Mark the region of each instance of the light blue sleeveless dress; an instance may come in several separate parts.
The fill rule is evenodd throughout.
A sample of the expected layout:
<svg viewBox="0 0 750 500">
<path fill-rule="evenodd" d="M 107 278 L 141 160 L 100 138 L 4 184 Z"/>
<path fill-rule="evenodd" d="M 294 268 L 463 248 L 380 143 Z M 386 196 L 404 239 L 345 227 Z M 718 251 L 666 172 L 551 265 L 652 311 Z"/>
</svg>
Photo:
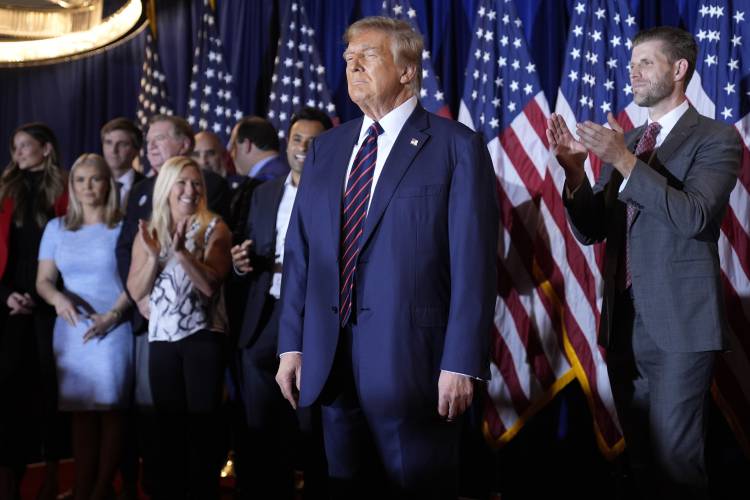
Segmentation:
<svg viewBox="0 0 750 500">
<path fill-rule="evenodd" d="M 53 260 L 64 281 L 64 291 L 77 305 L 79 320 L 76 326 L 71 326 L 61 317 L 57 317 L 54 329 L 53 346 L 56 360 L 58 384 L 58 408 L 63 411 L 82 411 L 126 408 L 130 401 L 133 377 L 134 344 L 130 323 L 125 319 L 103 338 L 94 338 L 83 344 L 83 335 L 93 322 L 89 318 L 93 312 L 104 313 L 110 310 L 123 290 L 116 263 L 115 245 L 122 224 L 110 229 L 104 224 L 85 225 L 76 231 L 65 230 L 62 218 L 56 218 L 47 223 L 40 247 L 39 260 Z"/>
</svg>

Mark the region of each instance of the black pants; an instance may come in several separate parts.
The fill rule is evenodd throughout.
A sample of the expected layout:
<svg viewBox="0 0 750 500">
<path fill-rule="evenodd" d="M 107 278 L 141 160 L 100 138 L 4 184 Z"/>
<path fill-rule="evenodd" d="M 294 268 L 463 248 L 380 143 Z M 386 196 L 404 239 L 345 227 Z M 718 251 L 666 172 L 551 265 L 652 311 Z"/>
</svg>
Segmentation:
<svg viewBox="0 0 750 500">
<path fill-rule="evenodd" d="M 218 497 L 219 475 L 222 459 L 220 452 L 220 423 L 218 419 L 224 369 L 223 340 L 222 334 L 204 330 L 176 342 L 152 342 L 150 346 L 149 375 L 157 418 L 158 433 L 155 468 L 159 471 L 154 478 L 154 499 L 210 499 Z"/>
<path fill-rule="evenodd" d="M 260 330 L 251 345 L 239 350 L 237 354 L 237 386 L 243 409 L 243 422 L 239 423 L 236 460 L 238 481 L 238 499 L 260 498 L 290 500 L 294 497 L 294 467 L 292 449 L 293 441 L 297 434 L 297 423 L 293 409 L 283 397 L 275 379 L 279 361 L 276 351 L 278 331 L 278 301 L 268 295 L 258 326 Z"/>
<path fill-rule="evenodd" d="M 56 461 L 67 456 L 69 449 L 69 419 L 57 410 L 57 387 L 56 366 L 52 344 L 52 333 L 55 319 L 54 312 L 40 305 L 33 314 L 9 316 L 5 311 L 0 316 L 0 399 L 3 409 L 0 413 L 0 464 L 19 468 L 31 461 Z"/>
</svg>

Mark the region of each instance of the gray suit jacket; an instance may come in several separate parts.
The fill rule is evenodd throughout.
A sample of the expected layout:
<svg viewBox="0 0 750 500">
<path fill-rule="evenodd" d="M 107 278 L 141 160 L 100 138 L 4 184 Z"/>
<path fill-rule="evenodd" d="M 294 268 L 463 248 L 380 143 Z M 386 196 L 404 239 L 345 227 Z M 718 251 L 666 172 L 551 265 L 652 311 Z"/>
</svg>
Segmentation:
<svg viewBox="0 0 750 500">
<path fill-rule="evenodd" d="M 649 164 L 639 159 L 624 189 L 619 193 L 622 176 L 610 165 L 604 165 L 593 189 L 586 180 L 572 197 L 564 200 L 574 234 L 584 245 L 607 240 L 604 279 L 604 298 L 600 328 L 600 342 L 607 346 L 612 327 L 617 263 L 625 232 L 625 203 L 633 203 L 639 210 L 630 228 L 630 265 L 634 303 L 643 320 L 646 329 L 660 348 L 668 352 L 693 352 L 719 350 L 725 347 L 726 318 L 721 286 L 718 244 L 721 223 L 740 168 L 741 150 L 739 135 L 733 127 L 702 116 L 691 106 L 680 119 L 655 153 Z M 641 126 L 628 132 L 624 138 L 632 151 L 646 127 Z"/>
</svg>

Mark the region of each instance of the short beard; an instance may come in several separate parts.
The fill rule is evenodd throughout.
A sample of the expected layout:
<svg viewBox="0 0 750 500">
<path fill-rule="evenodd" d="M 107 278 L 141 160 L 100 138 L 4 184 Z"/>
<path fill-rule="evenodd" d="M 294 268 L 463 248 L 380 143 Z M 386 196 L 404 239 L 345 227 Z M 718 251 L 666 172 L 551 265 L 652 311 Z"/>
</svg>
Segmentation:
<svg viewBox="0 0 750 500">
<path fill-rule="evenodd" d="M 670 95 L 671 95 L 674 89 L 674 82 L 670 82 L 666 77 L 659 80 L 654 86 L 649 89 L 647 93 L 641 95 L 641 97 L 635 96 L 634 100 L 637 105 L 643 107 L 652 107 Z"/>
</svg>

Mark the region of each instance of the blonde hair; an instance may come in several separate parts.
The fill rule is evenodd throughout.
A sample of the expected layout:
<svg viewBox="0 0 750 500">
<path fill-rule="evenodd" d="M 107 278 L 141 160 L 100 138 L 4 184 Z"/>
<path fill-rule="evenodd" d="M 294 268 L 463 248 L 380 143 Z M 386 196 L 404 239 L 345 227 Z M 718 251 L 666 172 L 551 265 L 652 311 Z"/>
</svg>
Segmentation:
<svg viewBox="0 0 750 500">
<path fill-rule="evenodd" d="M 344 34 L 344 42 L 348 44 L 352 37 L 364 31 L 373 30 L 383 33 L 389 36 L 391 40 L 391 52 L 396 65 L 410 66 L 415 69 L 415 77 L 408 84 L 414 95 L 419 96 L 422 82 L 422 56 L 424 45 L 422 35 L 415 31 L 409 23 L 405 21 L 382 16 L 371 16 L 359 20 L 350 25 Z"/>
<path fill-rule="evenodd" d="M 186 168 L 193 167 L 199 173 L 201 192 L 196 212 L 193 219 L 199 223 L 199 228 L 194 237 L 196 248 L 194 253 L 198 254 L 203 245 L 203 235 L 209 223 L 215 215 L 207 209 L 206 188 L 205 181 L 200 167 L 193 159 L 183 156 L 177 156 L 171 158 L 164 163 L 160 169 L 154 187 L 152 216 L 149 225 L 149 230 L 155 230 L 157 238 L 163 250 L 171 246 L 172 241 L 173 221 L 169 203 L 169 199 L 172 188 L 177 181 L 181 172 Z"/>
<path fill-rule="evenodd" d="M 80 229 L 83 224 L 83 208 L 80 202 L 75 195 L 74 182 L 75 173 L 78 168 L 82 166 L 94 166 L 100 176 L 106 179 L 108 185 L 107 198 L 105 205 L 104 222 L 109 228 L 113 228 L 119 223 L 122 218 L 122 213 L 120 209 L 120 200 L 119 192 L 114 179 L 103 157 L 97 154 L 85 153 L 78 157 L 71 168 L 68 179 L 69 204 L 67 213 L 64 217 L 64 224 L 66 229 L 73 231 Z"/>
</svg>

